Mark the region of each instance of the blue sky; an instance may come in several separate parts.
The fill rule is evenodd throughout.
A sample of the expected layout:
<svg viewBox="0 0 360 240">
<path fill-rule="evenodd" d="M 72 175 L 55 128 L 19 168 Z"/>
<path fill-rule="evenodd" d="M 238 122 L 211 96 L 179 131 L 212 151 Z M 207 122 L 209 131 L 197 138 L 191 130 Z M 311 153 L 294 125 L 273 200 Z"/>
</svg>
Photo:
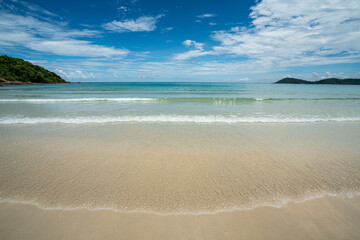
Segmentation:
<svg viewBox="0 0 360 240">
<path fill-rule="evenodd" d="M 13 0 L 0 0 L 0 53 L 25 59 L 57 73 L 69 81 L 178 81 L 257 82 L 271 82 L 286 76 L 298 77 L 313 80 L 330 77 L 360 77 L 360 0 L 321 0 L 313 1 L 273 0 L 251 1 L 208 1 L 160 0 L 154 1 L 144 0 L 60 1 L 38 0 L 31 1 Z"/>
</svg>

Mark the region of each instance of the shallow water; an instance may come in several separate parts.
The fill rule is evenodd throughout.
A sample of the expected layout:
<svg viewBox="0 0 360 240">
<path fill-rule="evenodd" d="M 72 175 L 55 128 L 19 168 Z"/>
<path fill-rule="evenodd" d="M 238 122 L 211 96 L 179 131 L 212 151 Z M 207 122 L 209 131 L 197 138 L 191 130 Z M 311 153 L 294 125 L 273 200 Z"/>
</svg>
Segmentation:
<svg viewBox="0 0 360 240">
<path fill-rule="evenodd" d="M 39 124 L 35 125 L 4 125 L 0 127 L 1 136 L 7 136 L 0 139 L 0 193 L 3 200 L 10 201 L 19 201 L 34 204 L 47 209 L 108 209 L 123 212 L 148 212 L 160 214 L 199 214 L 255 208 L 261 206 L 270 206 L 281 207 L 289 201 L 302 201 L 327 195 L 351 197 L 360 193 L 360 154 L 358 150 L 360 143 L 360 129 L 358 123 L 256 124 L 196 124 L 126 123 L 124 124 L 90 125 Z"/>
<path fill-rule="evenodd" d="M 43 85 L 25 86 L 7 86 L 0 88 L 0 124 L 25 123 L 98 123 L 121 122 L 194 122 L 203 123 L 222 122 L 226 123 L 249 122 L 293 122 L 360 121 L 360 86 L 321 85 L 323 86 L 295 85 L 253 84 L 214 84 L 184 83 L 88 83 L 86 84 Z"/>
<path fill-rule="evenodd" d="M 344 197 L 359 195 L 360 188 L 360 88 L 356 86 L 324 86 L 217 84 L 100 84 L 82 84 L 31 86 L 8 86 L 0 89 L 0 198 L 6 202 L 16 202 L 32 204 L 47 209 L 77 209 L 82 208 L 94 210 L 105 209 L 122 212 L 143 212 L 167 215 L 207 214 L 237 210 L 252 209 L 262 206 L 282 207 L 288 202 L 299 202 L 328 195 Z"/>
</svg>

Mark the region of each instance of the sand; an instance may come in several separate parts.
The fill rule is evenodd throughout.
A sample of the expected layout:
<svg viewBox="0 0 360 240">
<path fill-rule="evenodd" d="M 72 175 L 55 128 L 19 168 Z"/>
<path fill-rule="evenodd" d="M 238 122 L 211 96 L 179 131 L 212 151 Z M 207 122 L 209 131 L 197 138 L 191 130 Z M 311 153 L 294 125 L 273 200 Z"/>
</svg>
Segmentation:
<svg viewBox="0 0 360 240">
<path fill-rule="evenodd" d="M 351 199 L 345 198 L 326 197 L 319 199 L 311 200 L 301 203 L 290 203 L 282 208 L 262 207 L 253 210 L 235 211 L 226 213 L 177 216 L 164 216 L 142 213 L 122 213 L 104 210 L 100 211 L 78 210 L 43 210 L 31 205 L 15 203 L 0 203 L 0 239 L 116 239 L 294 239 L 360 239 L 360 197 L 355 197 Z"/>
<path fill-rule="evenodd" d="M 157 124 L 93 125 L 79 126 L 55 124 L 30 126 L 26 125 L 0 126 L 0 134 L 7 137 L 0 138 L 0 239 L 360 239 L 360 154 L 358 150 L 360 139 L 359 125 L 355 123 L 316 123 L 312 124 L 276 124 L 200 125 Z"/>
</svg>

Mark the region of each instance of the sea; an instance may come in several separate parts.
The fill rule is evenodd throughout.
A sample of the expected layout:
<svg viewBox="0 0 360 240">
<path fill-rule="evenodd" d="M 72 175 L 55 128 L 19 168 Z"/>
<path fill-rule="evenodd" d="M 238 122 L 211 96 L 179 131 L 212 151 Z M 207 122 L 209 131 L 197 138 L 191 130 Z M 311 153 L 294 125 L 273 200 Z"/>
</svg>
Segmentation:
<svg viewBox="0 0 360 240">
<path fill-rule="evenodd" d="M 205 123 L 215 123 L 298 122 L 355 122 L 360 121 L 360 86 L 320 85 L 290 85 L 268 84 L 182 83 L 82 83 L 78 84 L 3 86 L 0 90 L 0 124 L 25 124 L 48 123 L 81 124 L 91 123 L 152 122 Z"/>
</svg>

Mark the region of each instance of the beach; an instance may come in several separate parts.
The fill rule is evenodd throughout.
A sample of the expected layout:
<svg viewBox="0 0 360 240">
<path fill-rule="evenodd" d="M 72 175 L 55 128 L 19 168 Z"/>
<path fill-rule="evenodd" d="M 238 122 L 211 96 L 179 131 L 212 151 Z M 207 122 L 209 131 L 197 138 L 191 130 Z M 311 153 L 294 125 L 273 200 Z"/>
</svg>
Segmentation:
<svg viewBox="0 0 360 240">
<path fill-rule="evenodd" d="M 196 85 L 192 84 L 139 86 L 126 84 L 93 86 L 80 84 L 61 86 L 9 86 L 7 91 L 0 91 L 0 200 L 0 239 L 111 239 L 115 238 L 132 239 L 358 239 L 360 235 L 358 228 L 360 221 L 360 153 L 358 148 L 360 144 L 359 95 L 357 89 L 341 86 L 318 88 L 300 86 Z M 275 89 L 274 96 L 268 95 L 268 88 Z"/>
<path fill-rule="evenodd" d="M 89 1 L 0 0 L 0 240 L 243 240 L 360 240 L 360 0 L 337 1 L 333 0 L 301 1 L 272 0 L 220 1 L 143 1 L 139 0 Z"/>
<path fill-rule="evenodd" d="M 128 239 L 358 239 L 360 235 L 358 227 L 360 222 L 359 213 L 360 204 L 359 197 L 351 199 L 342 199 L 330 197 L 312 200 L 301 203 L 291 203 L 282 208 L 263 207 L 249 211 L 236 211 L 209 215 L 163 216 L 141 213 L 126 214 L 109 211 L 100 211 L 76 210 L 72 211 L 54 210 L 43 210 L 29 205 L 0 203 L 0 238 L 5 239 L 111 239 L 115 238 Z"/>
</svg>

